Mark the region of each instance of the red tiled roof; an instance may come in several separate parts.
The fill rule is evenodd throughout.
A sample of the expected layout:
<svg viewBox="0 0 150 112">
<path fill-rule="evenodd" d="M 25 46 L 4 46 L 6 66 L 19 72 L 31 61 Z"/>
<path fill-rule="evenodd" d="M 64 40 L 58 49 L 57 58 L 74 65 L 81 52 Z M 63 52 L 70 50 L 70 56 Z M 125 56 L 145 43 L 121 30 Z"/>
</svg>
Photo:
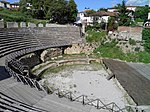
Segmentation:
<svg viewBox="0 0 150 112">
<path fill-rule="evenodd" d="M 92 16 L 116 16 L 118 14 L 114 12 L 110 12 L 100 11 L 101 12 L 97 12 L 93 14 L 90 15 Z"/>
<path fill-rule="evenodd" d="M 133 33 L 137 33 L 141 32 L 143 28 L 141 27 L 131 27 L 123 26 L 119 26 L 118 29 L 119 32 L 126 31 L 132 32 Z"/>
</svg>

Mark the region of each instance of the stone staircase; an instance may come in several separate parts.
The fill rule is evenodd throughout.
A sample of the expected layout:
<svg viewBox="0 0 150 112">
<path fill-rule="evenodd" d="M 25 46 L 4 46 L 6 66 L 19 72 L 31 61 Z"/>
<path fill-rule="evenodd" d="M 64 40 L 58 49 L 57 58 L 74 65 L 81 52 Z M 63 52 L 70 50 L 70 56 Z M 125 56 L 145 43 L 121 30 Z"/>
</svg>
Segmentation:
<svg viewBox="0 0 150 112">
<path fill-rule="evenodd" d="M 69 100 L 65 98 L 60 98 L 56 95 L 54 94 L 48 95 L 42 91 L 36 90 L 36 88 L 32 88 L 28 86 L 16 81 L 16 80 L 11 77 L 4 80 L 0 81 L 0 107 L 1 111 L 5 107 L 10 111 L 14 110 L 13 109 L 20 112 L 21 111 L 28 111 L 32 109 L 27 109 L 19 105 L 14 103 L 10 103 L 10 101 L 6 101 L 14 99 L 25 104 L 30 105 L 30 107 L 37 107 L 43 110 L 51 112 L 108 112 L 110 111 L 103 109 L 105 110 L 97 110 L 97 109 L 93 107 L 88 105 L 84 105 L 84 106 L 79 102 L 72 102 Z M 8 100 L 6 100 L 6 96 L 8 96 L 7 99 Z"/>
</svg>

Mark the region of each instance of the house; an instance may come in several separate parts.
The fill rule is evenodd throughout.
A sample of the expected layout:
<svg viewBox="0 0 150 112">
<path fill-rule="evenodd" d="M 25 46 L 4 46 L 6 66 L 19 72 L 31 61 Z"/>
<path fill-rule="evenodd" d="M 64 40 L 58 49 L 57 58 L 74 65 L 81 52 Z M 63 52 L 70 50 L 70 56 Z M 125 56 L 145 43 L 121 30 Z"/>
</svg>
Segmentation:
<svg viewBox="0 0 150 112">
<path fill-rule="evenodd" d="M 18 10 L 19 8 L 19 3 L 12 3 L 11 5 L 10 3 L 10 8 L 13 9 L 14 9 Z"/>
<path fill-rule="evenodd" d="M 132 11 L 135 12 L 135 11 L 138 6 L 126 6 L 126 8 L 128 11 Z M 108 8 L 107 11 L 110 12 L 118 12 L 118 9 L 116 8 Z"/>
<path fill-rule="evenodd" d="M 135 11 L 138 6 L 126 6 L 126 8 L 127 10 L 135 12 Z"/>
<path fill-rule="evenodd" d="M 109 18 L 109 17 L 113 17 L 117 16 L 117 13 L 115 12 L 110 12 L 101 11 L 97 12 L 93 14 L 89 15 L 94 19 L 92 20 L 99 23 L 103 22 L 107 23 Z"/>
<path fill-rule="evenodd" d="M 0 8 L 3 8 L 10 9 L 10 3 L 4 0 L 0 0 Z"/>
<path fill-rule="evenodd" d="M 115 8 L 108 8 L 107 11 L 110 12 L 116 12 L 119 11 Z"/>
<path fill-rule="evenodd" d="M 117 13 L 113 12 L 108 12 L 102 11 L 91 14 L 88 15 L 87 13 L 83 11 L 84 12 L 79 12 L 77 16 L 76 22 L 74 23 L 79 24 L 83 24 L 81 23 L 86 22 L 87 25 L 93 25 L 94 22 L 99 22 L 97 23 L 106 22 L 107 24 L 109 17 L 113 17 L 117 15 Z"/>
<path fill-rule="evenodd" d="M 93 20 L 92 17 L 88 16 L 88 14 L 86 12 L 82 11 L 83 12 L 79 12 L 77 15 L 76 22 L 74 23 L 79 24 L 83 24 L 81 23 L 86 22 L 87 25 L 93 24 Z"/>
</svg>

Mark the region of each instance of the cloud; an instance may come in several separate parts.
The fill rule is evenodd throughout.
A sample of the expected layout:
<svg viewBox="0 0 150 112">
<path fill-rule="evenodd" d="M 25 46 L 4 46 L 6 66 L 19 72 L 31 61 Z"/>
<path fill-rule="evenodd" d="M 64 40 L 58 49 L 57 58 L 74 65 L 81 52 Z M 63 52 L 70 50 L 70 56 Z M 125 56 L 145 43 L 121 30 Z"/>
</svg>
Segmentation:
<svg viewBox="0 0 150 112">
<path fill-rule="evenodd" d="M 149 0 L 127 0 L 126 4 L 129 5 L 148 5 L 149 4 Z"/>
</svg>

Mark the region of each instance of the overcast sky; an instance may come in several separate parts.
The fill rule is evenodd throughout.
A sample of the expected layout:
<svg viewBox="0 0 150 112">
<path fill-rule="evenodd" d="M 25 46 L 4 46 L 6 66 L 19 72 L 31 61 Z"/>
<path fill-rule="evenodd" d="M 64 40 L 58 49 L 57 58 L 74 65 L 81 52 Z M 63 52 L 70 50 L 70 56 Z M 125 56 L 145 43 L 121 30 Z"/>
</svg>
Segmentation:
<svg viewBox="0 0 150 112">
<path fill-rule="evenodd" d="M 96 10 L 100 8 L 108 8 L 113 6 L 117 4 L 122 2 L 122 0 L 75 0 L 75 1 L 78 6 L 78 10 L 81 11 L 85 9 L 85 7 L 88 8 Z M 126 4 L 129 5 L 137 6 L 138 5 L 148 5 L 149 4 L 149 0 L 126 0 Z M 17 0 L 7 0 L 7 1 L 13 3 L 11 2 L 19 1 Z"/>
</svg>

